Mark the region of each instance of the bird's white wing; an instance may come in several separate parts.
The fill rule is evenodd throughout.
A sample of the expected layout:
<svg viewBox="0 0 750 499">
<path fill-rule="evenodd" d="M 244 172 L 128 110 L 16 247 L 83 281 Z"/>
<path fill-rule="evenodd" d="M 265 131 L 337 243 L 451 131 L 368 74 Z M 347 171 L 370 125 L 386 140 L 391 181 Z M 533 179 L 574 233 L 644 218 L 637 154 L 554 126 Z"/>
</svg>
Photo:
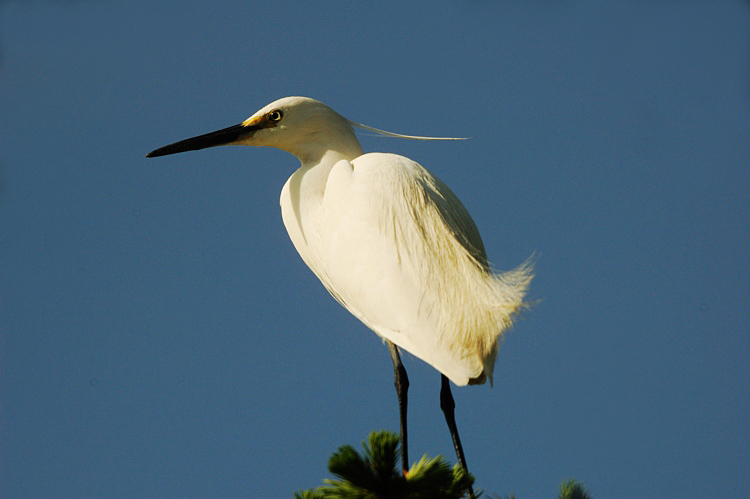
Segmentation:
<svg viewBox="0 0 750 499">
<path fill-rule="evenodd" d="M 486 375 L 491 378 L 499 333 L 510 324 L 510 317 L 521 306 L 526 280 L 505 281 L 490 273 L 479 233 L 465 208 L 450 190 L 418 164 L 401 156 L 380 153 L 363 155 L 351 162 L 340 160 L 329 173 L 314 240 L 308 236 L 308 264 L 334 296 L 351 312 L 377 333 L 430 364 L 459 385 L 483 381 Z"/>
</svg>

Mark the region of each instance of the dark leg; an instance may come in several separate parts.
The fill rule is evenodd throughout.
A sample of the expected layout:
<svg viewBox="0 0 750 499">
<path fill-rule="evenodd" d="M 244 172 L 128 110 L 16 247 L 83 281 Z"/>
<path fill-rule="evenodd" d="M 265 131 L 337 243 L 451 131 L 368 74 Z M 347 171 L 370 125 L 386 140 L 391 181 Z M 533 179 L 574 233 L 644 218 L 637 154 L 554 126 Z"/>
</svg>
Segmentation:
<svg viewBox="0 0 750 499">
<path fill-rule="evenodd" d="M 408 469 L 407 419 L 407 394 L 409 383 L 406 371 L 401 361 L 398 349 L 395 344 L 386 340 L 392 359 L 394 368 L 394 382 L 396 389 L 398 398 L 400 419 L 401 445 L 402 471 L 405 476 Z"/>
<path fill-rule="evenodd" d="M 468 472 L 466 461 L 458 433 L 454 415 L 455 403 L 450 388 L 448 379 L 445 375 L 441 375 L 442 381 L 440 396 L 440 406 L 445 416 L 453 442 L 458 460 L 463 469 Z M 469 487 L 469 499 L 474 497 L 473 488 Z"/>
</svg>

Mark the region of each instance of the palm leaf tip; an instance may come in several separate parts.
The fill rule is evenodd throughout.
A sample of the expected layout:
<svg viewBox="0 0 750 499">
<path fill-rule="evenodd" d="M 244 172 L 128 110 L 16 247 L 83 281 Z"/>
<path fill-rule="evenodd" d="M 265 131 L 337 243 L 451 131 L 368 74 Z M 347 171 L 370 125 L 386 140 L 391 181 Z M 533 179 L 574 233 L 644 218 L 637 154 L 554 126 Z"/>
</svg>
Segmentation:
<svg viewBox="0 0 750 499">
<path fill-rule="evenodd" d="M 400 437 L 387 431 L 370 432 L 367 443 L 363 443 L 366 457 L 376 474 L 384 479 L 389 479 L 393 477 L 400 451 L 399 445 Z"/>
<path fill-rule="evenodd" d="M 457 498 L 464 497 L 474 482 L 473 476 L 457 464 L 452 468 L 441 455 L 431 459 L 424 455 L 422 459 L 413 465 L 407 475 L 407 489 L 412 493 L 409 497 L 418 498 Z"/>
<path fill-rule="evenodd" d="M 582 484 L 578 482 L 574 479 L 570 479 L 562 483 L 560 487 L 559 499 L 592 499 L 588 492 L 583 486 Z"/>
</svg>

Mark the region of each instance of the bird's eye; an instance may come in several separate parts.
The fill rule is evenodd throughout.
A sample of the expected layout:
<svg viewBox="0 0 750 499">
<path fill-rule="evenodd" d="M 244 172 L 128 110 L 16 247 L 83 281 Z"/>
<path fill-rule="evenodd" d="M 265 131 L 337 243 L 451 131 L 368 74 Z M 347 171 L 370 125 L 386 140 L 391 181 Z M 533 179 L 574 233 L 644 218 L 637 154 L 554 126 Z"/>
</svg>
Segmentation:
<svg viewBox="0 0 750 499">
<path fill-rule="evenodd" d="M 280 110 L 272 110 L 268 115 L 268 117 L 269 121 L 274 122 L 279 122 L 282 118 L 284 113 Z"/>
</svg>

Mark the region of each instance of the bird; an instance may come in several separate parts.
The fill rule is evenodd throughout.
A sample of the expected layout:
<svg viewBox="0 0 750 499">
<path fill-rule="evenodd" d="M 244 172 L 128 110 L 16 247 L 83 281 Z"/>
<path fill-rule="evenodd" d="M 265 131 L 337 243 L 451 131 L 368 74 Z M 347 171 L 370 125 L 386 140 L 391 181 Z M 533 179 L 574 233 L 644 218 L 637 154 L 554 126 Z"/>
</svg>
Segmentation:
<svg viewBox="0 0 750 499">
<path fill-rule="evenodd" d="M 510 271 L 497 272 L 490 266 L 480 233 L 466 208 L 448 186 L 415 161 L 393 153 L 364 153 L 355 133 L 355 127 L 388 136 L 419 140 L 458 140 L 451 137 L 429 137 L 398 134 L 350 121 L 323 103 L 309 97 L 285 97 L 268 104 L 237 125 L 172 143 L 146 154 L 150 158 L 223 145 L 269 146 L 286 151 L 299 158 L 300 165 L 283 186 L 280 201 L 283 223 L 298 254 L 332 296 L 353 315 L 382 338 L 390 351 L 399 406 L 402 469 L 406 475 L 408 464 L 407 427 L 408 377 L 399 352 L 405 350 L 435 368 L 441 375 L 440 402 L 460 465 L 468 471 L 455 420 L 455 404 L 448 381 L 458 386 L 492 383 L 499 342 L 518 314 L 529 305 L 524 299 L 533 276 L 533 256 Z"/>
</svg>

